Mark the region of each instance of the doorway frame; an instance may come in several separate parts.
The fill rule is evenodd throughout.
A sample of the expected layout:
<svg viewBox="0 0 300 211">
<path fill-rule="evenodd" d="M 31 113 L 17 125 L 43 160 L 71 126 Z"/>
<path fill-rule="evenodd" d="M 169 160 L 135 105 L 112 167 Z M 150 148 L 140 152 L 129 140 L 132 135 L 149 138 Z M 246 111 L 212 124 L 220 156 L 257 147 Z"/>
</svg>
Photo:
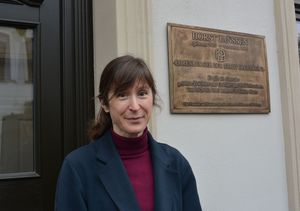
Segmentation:
<svg viewBox="0 0 300 211">
<path fill-rule="evenodd" d="M 276 29 L 278 52 L 278 62 L 280 70 L 279 73 L 280 75 L 282 118 L 284 137 L 284 142 L 286 166 L 288 197 L 289 210 L 300 211 L 300 81 L 299 62 L 297 38 L 296 27 L 296 18 L 295 13 L 294 0 L 289 0 L 283 1 L 279 0 L 275 0 L 274 3 L 276 25 Z"/>
</svg>

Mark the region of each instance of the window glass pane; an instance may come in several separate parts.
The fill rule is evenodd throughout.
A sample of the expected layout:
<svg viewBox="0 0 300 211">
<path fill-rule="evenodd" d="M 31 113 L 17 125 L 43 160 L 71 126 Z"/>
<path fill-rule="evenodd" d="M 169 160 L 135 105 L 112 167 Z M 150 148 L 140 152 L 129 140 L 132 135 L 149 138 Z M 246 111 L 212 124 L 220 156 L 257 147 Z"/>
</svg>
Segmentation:
<svg viewBox="0 0 300 211">
<path fill-rule="evenodd" d="M 33 130 L 33 73 L 32 69 L 33 47 L 33 29 L 0 26 L 0 179 L 2 174 L 33 172 L 34 170 L 34 153 Z"/>
</svg>

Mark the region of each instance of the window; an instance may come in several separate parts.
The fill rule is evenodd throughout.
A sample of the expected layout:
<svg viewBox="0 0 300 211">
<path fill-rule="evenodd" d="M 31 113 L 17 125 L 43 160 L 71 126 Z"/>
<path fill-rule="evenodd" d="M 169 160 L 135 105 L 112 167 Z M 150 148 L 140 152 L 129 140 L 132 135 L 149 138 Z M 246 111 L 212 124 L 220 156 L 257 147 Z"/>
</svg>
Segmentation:
<svg viewBox="0 0 300 211">
<path fill-rule="evenodd" d="M 32 77 L 33 33 L 33 29 L 10 26 L 0 26 L 0 178 L 7 174 L 27 172 L 34 172 L 34 161 L 33 124 L 33 82 Z"/>
</svg>

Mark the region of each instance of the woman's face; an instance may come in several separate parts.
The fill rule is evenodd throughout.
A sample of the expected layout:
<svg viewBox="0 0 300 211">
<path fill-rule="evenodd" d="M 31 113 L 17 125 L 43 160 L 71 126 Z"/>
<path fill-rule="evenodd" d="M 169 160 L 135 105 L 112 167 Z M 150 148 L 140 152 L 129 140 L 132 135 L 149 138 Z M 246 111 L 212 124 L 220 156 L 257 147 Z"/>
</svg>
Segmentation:
<svg viewBox="0 0 300 211">
<path fill-rule="evenodd" d="M 115 93 L 109 92 L 108 98 L 109 100 L 109 106 L 103 106 L 104 112 L 109 112 L 111 117 L 114 132 L 121 136 L 126 137 L 138 137 L 142 135 L 145 128 L 146 128 L 152 112 L 153 106 L 153 95 L 150 87 L 145 83 L 140 83 L 136 82 L 133 87 L 121 93 Z"/>
</svg>

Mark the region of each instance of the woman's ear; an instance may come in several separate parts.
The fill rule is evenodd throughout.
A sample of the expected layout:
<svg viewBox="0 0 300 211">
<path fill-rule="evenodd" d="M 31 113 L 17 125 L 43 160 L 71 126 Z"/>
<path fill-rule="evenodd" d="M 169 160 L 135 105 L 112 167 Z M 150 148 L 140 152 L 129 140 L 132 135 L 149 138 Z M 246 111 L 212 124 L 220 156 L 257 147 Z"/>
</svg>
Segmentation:
<svg viewBox="0 0 300 211">
<path fill-rule="evenodd" d="M 107 113 L 109 113 L 109 109 L 108 106 L 104 105 L 101 105 L 102 109 Z"/>
<path fill-rule="evenodd" d="M 104 100 L 100 100 L 100 105 L 103 110 L 107 113 L 109 112 L 109 107 L 104 104 L 103 101 Z"/>
</svg>

